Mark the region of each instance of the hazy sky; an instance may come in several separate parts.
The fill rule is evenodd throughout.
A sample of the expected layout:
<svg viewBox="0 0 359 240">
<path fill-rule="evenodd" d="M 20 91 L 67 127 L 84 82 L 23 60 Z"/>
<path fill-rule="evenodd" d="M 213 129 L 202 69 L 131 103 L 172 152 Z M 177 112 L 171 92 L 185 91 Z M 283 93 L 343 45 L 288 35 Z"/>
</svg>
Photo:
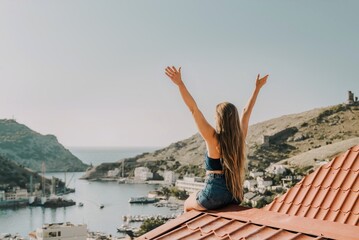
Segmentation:
<svg viewBox="0 0 359 240">
<path fill-rule="evenodd" d="M 260 94 L 251 119 L 251 124 L 291 113 L 295 113 L 345 102 L 348 89 L 359 95 L 358 65 L 359 61 L 359 1 L 319 1 L 214 1 L 204 0 L 172 1 L 168 0 L 88 1 L 32 1 L 0 0 L 0 118 L 12 118 L 43 134 L 55 134 L 64 146 L 166 146 L 173 142 L 189 137 L 197 132 L 192 116 L 182 101 L 177 89 L 164 74 L 164 68 L 168 65 L 182 66 L 184 81 L 208 120 L 212 123 L 216 104 L 223 101 L 234 102 L 240 109 L 244 106 L 252 91 L 257 73 L 270 74 L 267 84 Z"/>
</svg>

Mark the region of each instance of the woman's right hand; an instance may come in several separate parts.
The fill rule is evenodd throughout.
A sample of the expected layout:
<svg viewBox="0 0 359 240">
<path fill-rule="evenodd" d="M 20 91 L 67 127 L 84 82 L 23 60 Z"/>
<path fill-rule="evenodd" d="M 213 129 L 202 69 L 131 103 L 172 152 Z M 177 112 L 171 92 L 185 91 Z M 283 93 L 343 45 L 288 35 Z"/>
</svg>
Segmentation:
<svg viewBox="0 0 359 240">
<path fill-rule="evenodd" d="M 183 82 L 181 78 L 181 68 L 180 66 L 178 70 L 173 66 L 172 67 L 168 67 L 165 69 L 165 73 L 173 82 L 174 83 L 179 86 L 179 85 L 183 84 Z"/>
</svg>

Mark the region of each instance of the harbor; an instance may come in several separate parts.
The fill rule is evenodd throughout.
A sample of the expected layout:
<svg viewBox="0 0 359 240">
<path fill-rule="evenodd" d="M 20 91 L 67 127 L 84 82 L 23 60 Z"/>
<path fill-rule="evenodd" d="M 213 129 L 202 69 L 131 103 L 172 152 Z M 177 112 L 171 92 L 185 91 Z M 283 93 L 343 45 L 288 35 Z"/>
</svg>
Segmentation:
<svg viewBox="0 0 359 240">
<path fill-rule="evenodd" d="M 9 233 L 13 235 L 17 233 L 22 236 L 27 237 L 28 233 L 32 231 L 46 223 L 70 222 L 76 224 L 86 224 L 89 231 L 110 234 L 114 237 L 121 237 L 124 235 L 117 232 L 117 228 L 123 223 L 122 217 L 126 215 L 151 215 L 153 214 L 168 215 L 176 212 L 166 207 L 156 207 L 153 203 L 143 204 L 131 204 L 128 202 L 131 197 L 136 197 L 147 196 L 148 193 L 157 189 L 158 185 L 142 184 L 119 184 L 116 182 L 91 182 L 84 180 L 79 180 L 83 173 L 75 173 L 73 180 L 68 186 L 77 190 L 75 192 L 62 196 L 65 199 L 71 199 L 78 204 L 66 207 L 51 208 L 39 207 L 21 207 L 0 209 L 0 233 Z M 64 173 L 48 173 L 47 178 L 53 176 L 60 178 L 64 178 Z M 141 222 L 134 222 L 130 224 L 138 224 Z M 82 202 L 82 206 L 78 205 Z M 179 210 L 183 209 L 180 206 Z"/>
</svg>

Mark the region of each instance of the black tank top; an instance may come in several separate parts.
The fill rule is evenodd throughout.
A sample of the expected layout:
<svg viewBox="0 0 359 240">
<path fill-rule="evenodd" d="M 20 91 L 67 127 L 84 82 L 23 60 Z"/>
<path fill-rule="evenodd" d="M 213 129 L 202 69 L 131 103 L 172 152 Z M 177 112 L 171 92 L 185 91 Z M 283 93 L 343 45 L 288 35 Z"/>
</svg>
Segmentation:
<svg viewBox="0 0 359 240">
<path fill-rule="evenodd" d="M 206 151 L 205 158 L 205 164 L 206 170 L 212 171 L 221 170 L 219 171 L 223 170 L 222 166 L 221 159 L 214 159 L 209 157 L 207 152 Z"/>
</svg>

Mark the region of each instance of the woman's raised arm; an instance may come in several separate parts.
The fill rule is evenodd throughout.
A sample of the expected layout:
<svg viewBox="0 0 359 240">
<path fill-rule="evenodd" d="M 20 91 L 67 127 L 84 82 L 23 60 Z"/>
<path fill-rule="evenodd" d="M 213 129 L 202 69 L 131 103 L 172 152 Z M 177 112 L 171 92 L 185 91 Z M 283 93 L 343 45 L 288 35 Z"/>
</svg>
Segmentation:
<svg viewBox="0 0 359 240">
<path fill-rule="evenodd" d="M 173 67 L 167 67 L 165 70 L 166 75 L 172 80 L 172 82 L 178 86 L 179 90 L 183 100 L 191 112 L 193 116 L 196 123 L 198 129 L 200 133 L 206 142 L 208 147 L 210 147 L 214 145 L 216 146 L 215 131 L 213 127 L 209 124 L 198 107 L 195 101 L 187 89 L 181 78 L 181 67 L 177 70 L 176 68 L 172 66 Z"/>
<path fill-rule="evenodd" d="M 263 77 L 261 79 L 259 73 L 256 80 L 256 83 L 255 88 L 247 104 L 244 108 L 242 113 L 240 121 L 241 121 L 241 127 L 244 138 L 246 138 L 247 134 L 249 121 L 251 113 L 255 104 L 256 100 L 260 90 L 265 84 L 269 75 L 266 75 Z"/>
</svg>

